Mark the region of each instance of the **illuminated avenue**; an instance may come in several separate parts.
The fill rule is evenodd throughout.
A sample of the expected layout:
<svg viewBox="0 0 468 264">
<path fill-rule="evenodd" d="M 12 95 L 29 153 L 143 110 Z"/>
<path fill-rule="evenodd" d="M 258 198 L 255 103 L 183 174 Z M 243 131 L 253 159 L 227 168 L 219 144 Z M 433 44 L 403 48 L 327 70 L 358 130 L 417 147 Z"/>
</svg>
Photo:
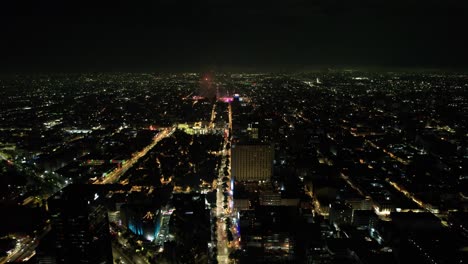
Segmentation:
<svg viewBox="0 0 468 264">
<path fill-rule="evenodd" d="M 106 174 L 104 178 L 96 180 L 93 184 L 105 184 L 116 183 L 124 173 L 136 163 L 141 157 L 145 156 L 147 152 L 151 150 L 160 140 L 166 137 L 171 135 L 175 130 L 175 128 L 165 128 L 156 135 L 150 145 L 146 146 L 144 149 L 137 153 L 132 154 L 132 156 L 130 160 L 124 162 L 122 166 L 117 168 L 108 174 Z"/>
</svg>

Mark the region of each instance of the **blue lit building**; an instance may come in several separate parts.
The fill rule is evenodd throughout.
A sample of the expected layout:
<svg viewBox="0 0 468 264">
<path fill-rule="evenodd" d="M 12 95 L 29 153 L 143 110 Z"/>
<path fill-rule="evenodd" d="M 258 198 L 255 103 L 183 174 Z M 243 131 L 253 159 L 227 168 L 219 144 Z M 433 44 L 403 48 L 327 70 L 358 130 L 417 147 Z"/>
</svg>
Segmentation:
<svg viewBox="0 0 468 264">
<path fill-rule="evenodd" d="M 121 211 L 122 223 L 124 225 L 136 235 L 144 237 L 146 240 L 153 241 L 158 235 L 160 231 L 161 227 L 161 221 L 162 215 L 160 209 L 149 208 L 145 206 L 130 204 L 126 204 L 121 207 Z"/>
</svg>

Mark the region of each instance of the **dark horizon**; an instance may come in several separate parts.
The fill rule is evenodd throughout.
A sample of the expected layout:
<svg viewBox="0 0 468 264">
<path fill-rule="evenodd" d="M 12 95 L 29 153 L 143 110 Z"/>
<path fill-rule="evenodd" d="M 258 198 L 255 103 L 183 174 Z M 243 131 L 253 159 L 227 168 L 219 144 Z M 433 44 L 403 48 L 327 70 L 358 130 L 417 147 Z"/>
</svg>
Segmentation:
<svg viewBox="0 0 468 264">
<path fill-rule="evenodd" d="M 376 73 L 425 73 L 458 74 L 463 74 L 468 71 L 468 67 L 432 67 L 428 66 L 418 67 L 382 66 L 359 66 L 355 65 L 347 66 L 307 66 L 303 65 L 289 66 L 265 67 L 252 66 L 248 67 L 234 66 L 236 67 L 222 66 L 210 66 L 177 67 L 160 67 L 146 68 L 142 67 L 126 68 L 118 68 L 113 67 L 105 68 L 101 67 L 97 68 L 88 67 L 84 68 L 46 68 L 14 69 L 0 69 L 0 76 L 20 76 L 49 75 L 63 75 L 86 74 L 172 74 L 195 73 L 201 73 L 212 72 L 216 74 L 237 74 L 235 73 L 267 74 L 271 73 L 284 74 L 316 73 L 320 74 L 329 73 L 347 72 Z"/>
<path fill-rule="evenodd" d="M 0 72 L 12 72 L 151 71 L 177 71 L 215 69 L 291 70 L 315 68 L 410 68 L 453 69 L 462 70 L 468 68 L 468 43 L 463 34 L 468 4 L 455 1 L 412 1 L 381 1 L 377 3 L 366 1 L 351 1 L 330 3 L 326 1 L 256 1 L 226 1 L 222 3 L 207 0 L 197 2 L 169 1 L 156 1 L 150 4 L 125 3 L 77 5 L 58 3 L 2 3 L 0 21 L 3 27 L 3 41 L 0 45 Z"/>
</svg>

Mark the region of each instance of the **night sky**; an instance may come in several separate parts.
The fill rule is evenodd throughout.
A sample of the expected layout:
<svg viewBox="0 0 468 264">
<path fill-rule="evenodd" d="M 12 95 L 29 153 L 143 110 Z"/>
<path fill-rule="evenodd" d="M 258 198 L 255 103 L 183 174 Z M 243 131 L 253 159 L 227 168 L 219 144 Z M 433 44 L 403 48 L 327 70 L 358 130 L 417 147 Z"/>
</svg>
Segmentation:
<svg viewBox="0 0 468 264">
<path fill-rule="evenodd" d="M 187 1 L 171 0 L 146 2 L 140 1 L 116 1 L 112 3 L 87 3 L 79 1 L 61 1 L 66 3 L 43 1 L 17 1 L 11 0 L 0 3 L 0 70 L 5 72 L 90 71 L 146 71 L 157 70 L 242 69 L 270 70 L 279 69 L 302 69 L 326 67 L 392 67 L 415 68 L 468 68 L 468 6 L 467 1 L 443 0 L 438 1 L 398 0 L 393 1 L 381 0 L 282 0 L 259 1 L 249 0 L 197 0 Z"/>
</svg>

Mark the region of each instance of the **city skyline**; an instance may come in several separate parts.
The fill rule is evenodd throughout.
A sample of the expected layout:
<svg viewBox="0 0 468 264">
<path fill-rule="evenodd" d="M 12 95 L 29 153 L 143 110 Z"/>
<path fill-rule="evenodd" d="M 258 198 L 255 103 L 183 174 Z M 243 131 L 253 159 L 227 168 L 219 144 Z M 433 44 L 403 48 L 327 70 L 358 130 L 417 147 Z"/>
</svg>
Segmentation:
<svg viewBox="0 0 468 264">
<path fill-rule="evenodd" d="M 468 258 L 468 40 L 465 36 L 468 2 L 453 0 L 191 0 L 155 0 L 147 3 L 131 1 L 98 2 L 42 1 L 3 1 L 0 5 L 0 264 L 14 263 L 37 264 L 286 264 L 463 264 Z"/>
<path fill-rule="evenodd" d="M 9 217 L 0 217 L 0 263 L 19 261 L 30 263 L 61 261 L 86 250 L 90 258 L 117 263 L 143 264 L 160 263 L 344 263 L 404 263 L 408 259 L 417 259 L 418 263 L 460 264 L 466 257 L 467 238 L 466 225 L 468 202 L 466 166 L 467 148 L 467 75 L 463 73 L 336 71 L 303 73 L 106 73 L 10 75 L 0 79 L 2 101 L 0 105 L 0 209 Z M 112 250 L 112 262 L 108 251 L 93 251 L 89 244 Z"/>
</svg>

